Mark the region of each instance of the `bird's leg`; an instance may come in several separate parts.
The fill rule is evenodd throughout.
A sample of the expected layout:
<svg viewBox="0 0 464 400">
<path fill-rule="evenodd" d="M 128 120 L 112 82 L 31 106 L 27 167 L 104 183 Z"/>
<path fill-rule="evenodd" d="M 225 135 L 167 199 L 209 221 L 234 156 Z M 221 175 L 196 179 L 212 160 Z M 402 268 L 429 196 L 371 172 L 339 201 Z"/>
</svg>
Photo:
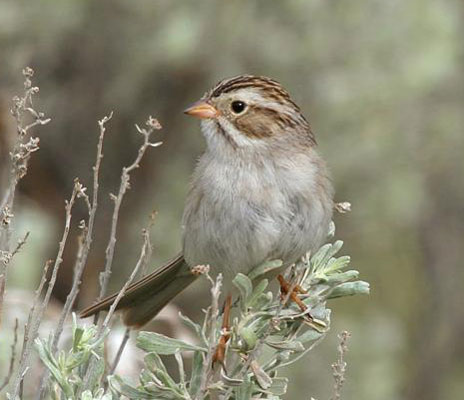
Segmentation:
<svg viewBox="0 0 464 400">
<path fill-rule="evenodd" d="M 226 345 L 230 337 L 230 313 L 232 298 L 230 293 L 225 300 L 223 316 L 221 331 L 221 334 L 218 345 L 213 356 L 213 364 L 217 362 L 224 366 L 224 361 L 225 355 Z"/>
<path fill-rule="evenodd" d="M 308 308 L 302 300 L 298 296 L 298 294 L 305 294 L 308 292 L 298 285 L 295 285 L 290 294 L 289 298 L 295 303 L 296 303 L 302 312 L 305 312 Z M 290 285 L 284 278 L 280 273 L 277 277 L 278 281 L 279 280 L 281 292 L 281 296 L 282 300 L 288 295 L 290 289 Z M 312 319 L 311 314 L 306 314 L 311 319 Z"/>
</svg>

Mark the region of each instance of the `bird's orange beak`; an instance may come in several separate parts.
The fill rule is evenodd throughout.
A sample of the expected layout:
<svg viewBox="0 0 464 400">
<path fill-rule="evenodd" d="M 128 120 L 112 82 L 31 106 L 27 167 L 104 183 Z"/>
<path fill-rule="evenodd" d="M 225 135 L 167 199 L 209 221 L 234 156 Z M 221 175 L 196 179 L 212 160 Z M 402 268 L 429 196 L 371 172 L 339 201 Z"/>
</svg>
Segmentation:
<svg viewBox="0 0 464 400">
<path fill-rule="evenodd" d="M 207 102 L 203 100 L 199 100 L 185 110 L 184 111 L 185 114 L 196 117 L 202 119 L 208 119 L 215 118 L 219 115 L 219 111 L 213 106 Z"/>
</svg>

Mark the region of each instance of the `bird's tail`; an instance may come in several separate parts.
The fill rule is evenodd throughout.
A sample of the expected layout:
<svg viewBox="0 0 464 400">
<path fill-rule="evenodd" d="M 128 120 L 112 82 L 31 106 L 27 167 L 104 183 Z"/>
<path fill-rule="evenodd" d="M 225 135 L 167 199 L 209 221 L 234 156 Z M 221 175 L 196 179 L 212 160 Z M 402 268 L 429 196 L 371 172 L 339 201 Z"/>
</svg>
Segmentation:
<svg viewBox="0 0 464 400">
<path fill-rule="evenodd" d="M 141 327 L 153 318 L 165 305 L 194 281 L 198 277 L 191 272 L 181 253 L 169 262 L 155 271 L 129 286 L 115 309 L 122 309 L 124 323 L 129 326 L 137 327 Z M 108 310 L 116 298 L 118 293 L 116 293 L 81 311 L 80 316 L 83 318 L 88 317 L 102 310 Z"/>
</svg>

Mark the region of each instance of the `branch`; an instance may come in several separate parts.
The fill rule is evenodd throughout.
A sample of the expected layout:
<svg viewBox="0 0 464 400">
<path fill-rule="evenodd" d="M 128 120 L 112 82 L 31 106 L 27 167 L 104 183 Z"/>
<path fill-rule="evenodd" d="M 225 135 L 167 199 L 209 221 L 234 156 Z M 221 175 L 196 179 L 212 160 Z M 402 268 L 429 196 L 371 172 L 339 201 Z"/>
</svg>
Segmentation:
<svg viewBox="0 0 464 400">
<path fill-rule="evenodd" d="M 98 326 L 97 335 L 96 334 L 97 340 L 103 337 L 105 333 L 109 330 L 109 324 L 118 304 L 133 281 L 139 272 L 140 269 L 144 263 L 150 245 L 149 238 L 147 231 L 144 229 L 142 233 L 144 241 L 139 258 L 130 276 L 116 297 L 109 310 L 102 324 Z M 83 390 L 91 389 L 89 386 L 90 381 L 95 372 L 96 364 L 94 359 L 92 359 L 86 371 L 80 393 L 78 395 L 78 399 Z"/>
<path fill-rule="evenodd" d="M 110 236 L 105 255 L 105 266 L 104 270 L 100 275 L 100 292 L 98 300 L 101 300 L 106 294 L 110 277 L 116 241 L 116 234 L 120 209 L 124 195 L 129 188 L 130 190 L 130 173 L 138 167 L 148 147 L 159 147 L 163 142 L 158 142 L 154 143 L 150 142 L 150 135 L 156 130 L 161 129 L 161 124 L 155 119 L 150 116 L 146 123 L 147 128 L 140 128 L 137 124 L 136 127 L 138 132 L 143 135 L 144 141 L 140 148 L 139 148 L 137 156 L 133 163 L 127 167 L 123 167 L 121 176 L 121 180 L 118 195 L 116 196 L 111 193 L 111 198 L 114 202 L 114 207 L 113 211 Z"/>
<path fill-rule="evenodd" d="M 35 137 L 27 137 L 28 132 L 36 125 L 44 125 L 50 122 L 50 118 L 45 118 L 44 113 L 36 111 L 33 106 L 32 97 L 39 92 L 39 88 L 32 86 L 31 79 L 34 73 L 32 69 L 28 67 L 23 70 L 24 82 L 24 93 L 22 97 L 16 96 L 13 99 L 13 107 L 10 112 L 16 120 L 17 134 L 16 141 L 10 154 L 10 172 L 9 183 L 5 194 L 0 202 L 0 251 L 2 259 L 9 259 L 9 261 L 0 263 L 0 324 L 7 276 L 7 267 L 15 252 L 10 253 L 10 246 L 12 233 L 11 224 L 14 217 L 13 211 L 13 206 L 16 189 L 18 183 L 27 173 L 28 164 L 31 154 L 39 149 L 39 138 Z M 24 119 L 29 116 L 35 121 L 29 124 L 24 123 Z M 21 246 L 15 248 L 17 252 Z"/>
<path fill-rule="evenodd" d="M 208 273 L 208 269 L 207 267 L 204 273 L 211 283 L 211 305 L 208 309 L 205 317 L 205 321 L 209 321 L 210 325 L 209 329 L 208 344 L 208 351 L 203 366 L 201 378 L 200 388 L 196 397 L 194 398 L 197 400 L 203 400 L 207 392 L 213 371 L 213 357 L 217 343 L 217 337 L 218 327 L 217 322 L 219 314 L 219 300 L 222 283 L 222 274 L 218 275 L 214 282 Z M 195 269 L 191 271 L 195 273 Z M 199 269 L 197 265 L 196 269 Z"/>
<path fill-rule="evenodd" d="M 63 330 L 64 322 L 69 315 L 79 291 L 81 282 L 81 278 L 86 264 L 91 245 L 95 218 L 98 205 L 99 173 L 102 157 L 103 159 L 103 141 L 106 129 L 105 124 L 112 118 L 113 112 L 98 122 L 100 130 L 99 138 L 97 146 L 97 152 L 95 164 L 93 168 L 93 193 L 91 206 L 85 191 L 81 189 L 81 197 L 84 197 L 86 203 L 89 211 L 89 220 L 88 227 L 83 226 L 83 231 L 85 234 L 85 240 L 80 242 L 75 265 L 73 281 L 71 290 L 68 295 L 58 323 L 54 333 L 52 345 L 52 351 L 56 352 L 59 339 Z"/>
<path fill-rule="evenodd" d="M 113 375 L 116 369 L 128 340 L 130 338 L 131 328 L 127 327 L 124 334 L 123 338 L 119 347 L 113 363 L 108 373 L 108 375 Z"/>
<path fill-rule="evenodd" d="M 70 201 L 66 201 L 65 211 L 66 213 L 64 230 L 59 245 L 57 256 L 54 263 L 51 277 L 48 283 L 47 290 L 43 300 L 35 311 L 35 303 L 34 303 L 28 324 L 28 334 L 23 343 L 23 350 L 18 370 L 14 381 L 12 398 L 15 399 L 19 395 L 21 383 L 23 379 L 29 364 L 30 352 L 34 341 L 37 335 L 46 308 L 47 308 L 56 279 L 59 268 L 63 260 L 62 258 L 70 229 L 72 213 L 71 212 L 77 195 L 82 187 L 76 178 Z M 40 288 L 41 290 L 42 281 Z M 40 292 L 38 294 L 40 297 Z"/>
<path fill-rule="evenodd" d="M 339 339 L 338 352 L 338 358 L 336 362 L 332 364 L 333 376 L 335 382 L 334 385 L 334 394 L 332 400 L 341 400 L 341 391 L 345 381 L 346 370 L 347 364 L 345 360 L 345 356 L 348 350 L 347 342 L 351 335 L 348 331 L 344 331 L 338 335 Z"/>
<path fill-rule="evenodd" d="M 3 383 L 0 386 L 0 392 L 7 386 L 10 380 L 13 373 L 13 370 L 16 357 L 16 348 L 18 340 L 18 334 L 17 336 L 18 326 L 18 318 L 15 319 L 14 334 L 14 338 L 13 343 L 11 346 L 11 354 L 10 358 L 9 369 L 7 375 L 4 379 Z"/>
</svg>

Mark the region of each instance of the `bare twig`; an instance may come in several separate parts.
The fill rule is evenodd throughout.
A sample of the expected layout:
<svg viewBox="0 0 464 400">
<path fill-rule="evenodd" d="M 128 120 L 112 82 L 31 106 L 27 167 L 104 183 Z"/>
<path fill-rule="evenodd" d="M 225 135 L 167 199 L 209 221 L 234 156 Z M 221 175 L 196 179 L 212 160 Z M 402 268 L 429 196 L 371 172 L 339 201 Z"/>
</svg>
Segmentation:
<svg viewBox="0 0 464 400">
<path fill-rule="evenodd" d="M 335 363 L 332 364 L 333 377 L 335 382 L 334 385 L 334 394 L 331 400 L 341 400 L 341 391 L 346 379 L 345 377 L 347 364 L 345 360 L 345 356 L 348 350 L 347 342 L 351 335 L 348 331 L 344 331 L 338 336 L 340 341 L 338 347 L 338 358 Z"/>
<path fill-rule="evenodd" d="M 155 218 L 158 212 L 154 211 L 153 210 L 149 217 L 149 223 L 146 229 L 148 242 L 149 244 L 147 250 L 147 254 L 145 258 L 145 261 L 141 268 L 140 272 L 140 276 L 142 277 L 146 275 L 148 267 L 149 262 L 152 256 L 153 250 L 153 245 L 151 239 L 151 235 L 150 237 L 151 230 L 155 222 Z"/>
<path fill-rule="evenodd" d="M 58 271 L 63 259 L 62 259 L 70 228 L 72 215 L 71 212 L 77 195 L 81 187 L 80 182 L 76 179 L 71 197 L 69 201 L 66 201 L 65 211 L 66 213 L 64 230 L 59 245 L 57 256 L 54 262 L 51 278 L 50 278 L 44 298 L 31 318 L 30 324 L 28 327 L 28 335 L 27 340 L 25 336 L 22 355 L 17 373 L 14 381 L 12 398 L 16 399 L 20 391 L 20 386 L 28 365 L 29 365 L 30 352 L 35 338 L 36 338 L 45 310 L 48 305 L 54 285 L 55 284 Z"/>
<path fill-rule="evenodd" d="M 116 297 L 109 310 L 102 324 L 98 326 L 97 337 L 98 338 L 102 337 L 105 333 L 109 327 L 110 322 L 113 315 L 120 301 L 124 295 L 127 289 L 133 281 L 137 275 L 146 258 L 149 245 L 149 240 L 148 235 L 145 228 L 142 233 L 144 241 L 140 254 L 139 258 L 130 276 Z M 87 390 L 91 378 L 94 374 L 96 364 L 94 359 L 92 359 L 87 369 L 85 376 L 83 380 L 83 384 L 80 392 L 78 395 L 78 399 L 81 394 L 83 390 Z"/>
<path fill-rule="evenodd" d="M 80 244 L 74 269 L 74 274 L 72 288 L 68 295 L 60 317 L 59 321 L 55 330 L 52 345 L 52 352 L 56 351 L 59 339 L 63 330 L 64 322 L 69 315 L 76 298 L 78 294 L 81 282 L 81 278 L 86 264 L 92 240 L 93 230 L 98 203 L 99 173 L 102 157 L 103 159 L 103 140 L 106 129 L 105 124 L 112 118 L 113 112 L 98 122 L 100 130 L 99 140 L 98 140 L 96 160 L 93 170 L 93 191 L 91 204 L 85 191 L 81 190 L 81 197 L 83 197 L 87 205 L 89 212 L 89 220 L 88 227 L 84 228 L 85 236 L 85 240 Z"/>
<path fill-rule="evenodd" d="M 3 257 L 8 254 L 11 261 L 10 245 L 12 232 L 11 225 L 14 215 L 12 211 L 17 184 L 27 173 L 28 162 L 32 153 L 39 149 L 39 138 L 35 137 L 28 137 L 28 133 L 30 129 L 37 125 L 44 125 L 51 121 L 45 117 L 44 113 L 34 110 L 32 98 L 39 91 L 39 87 L 33 87 L 31 79 L 34 72 L 29 66 L 23 70 L 24 82 L 24 93 L 22 97 L 16 96 L 13 99 L 13 107 L 10 112 L 16 120 L 17 134 L 16 142 L 10 155 L 10 171 L 9 184 L 5 194 L 0 201 L 0 251 Z M 9 262 L 0 263 L 0 316 L 2 312 L 3 301 L 7 277 L 7 269 Z M 24 123 L 27 116 L 32 117 L 33 122 L 28 124 Z"/>
<path fill-rule="evenodd" d="M 25 357 L 26 346 L 31 340 L 29 337 L 29 333 L 35 313 L 36 306 L 39 304 L 39 300 L 43 290 L 43 288 L 47 280 L 47 276 L 49 268 L 54 260 L 47 260 L 44 267 L 39 285 L 35 292 L 34 299 L 30 310 L 28 315 L 28 319 L 24 327 L 24 333 L 21 354 L 20 361 Z M 23 381 L 20 379 L 20 398 L 22 398 L 23 385 Z"/>
<path fill-rule="evenodd" d="M 127 327 L 124 334 L 123 338 L 119 347 L 113 363 L 109 371 L 108 375 L 112 375 L 115 371 L 122 355 L 124 349 L 126 345 L 129 338 L 130 338 L 131 328 Z"/>
<path fill-rule="evenodd" d="M 11 377 L 13 373 L 13 370 L 16 357 L 16 348 L 18 340 L 18 333 L 17 335 L 18 327 L 18 320 L 16 317 L 15 321 L 14 332 L 14 338 L 13 342 L 11 346 L 11 354 L 10 358 L 9 369 L 7 375 L 4 379 L 3 383 L 0 386 L 0 392 L 7 386 Z"/>
<path fill-rule="evenodd" d="M 99 173 L 102 159 L 103 159 L 103 143 L 106 130 L 105 124 L 112 119 L 113 112 L 98 121 L 99 129 L 99 136 L 97 146 L 97 151 L 95 164 L 93 167 L 93 182 L 92 203 L 82 186 L 78 196 L 83 198 L 87 206 L 89 215 L 88 226 L 85 225 L 84 219 L 80 225 L 82 232 L 78 239 L 79 243 L 74 270 L 73 280 L 71 289 L 67 297 L 53 336 L 52 347 L 52 351 L 56 352 L 57 348 L 64 326 L 64 324 L 72 309 L 80 289 L 81 280 L 87 261 L 93 237 L 93 233 L 94 223 L 98 206 Z M 41 382 L 41 386 L 36 399 L 42 399 L 45 394 L 49 373 L 47 370 L 42 377 Z"/>
<path fill-rule="evenodd" d="M 16 96 L 13 99 L 13 107 L 10 112 L 16 120 L 17 134 L 17 139 L 12 152 L 10 153 L 11 159 L 11 165 L 9 186 L 5 196 L 2 200 L 1 205 L 2 211 L 6 205 L 11 211 L 13 203 L 16 187 L 20 179 L 26 175 L 28 162 L 31 154 L 39 149 L 38 144 L 40 139 L 31 137 L 26 142 L 26 137 L 29 130 L 37 125 L 44 125 L 50 122 L 50 118 L 46 118 L 42 112 L 38 112 L 34 109 L 33 104 L 32 97 L 39 92 L 39 88 L 32 86 L 32 77 L 34 72 L 30 67 L 26 67 L 23 71 L 24 80 L 24 93 L 22 97 Z M 34 121 L 26 126 L 24 119 L 29 115 Z"/>
<path fill-rule="evenodd" d="M 43 290 L 43 288 L 47 280 L 47 276 L 49 268 L 53 261 L 54 260 L 47 260 L 44 267 L 42 274 L 41 280 L 37 289 L 36 288 L 34 299 L 30 310 L 28 315 L 28 319 L 26 323 L 24 328 L 24 332 L 23 343 L 21 353 L 22 358 L 25 350 L 25 345 L 29 340 L 29 332 L 35 312 L 36 307 L 39 303 L 39 300 Z"/>
<path fill-rule="evenodd" d="M 11 262 L 15 255 L 19 252 L 26 242 L 30 232 L 27 232 L 23 238 L 19 240 L 16 246 L 13 250 L 12 252 L 11 252 L 0 250 L 0 261 L 6 266 L 11 263 Z"/>
<path fill-rule="evenodd" d="M 150 135 L 156 130 L 161 129 L 161 124 L 155 119 L 150 116 L 146 123 L 147 128 L 140 128 L 137 124 L 136 127 L 138 132 L 144 137 L 144 141 L 138 151 L 137 157 L 132 164 L 122 169 L 121 179 L 118 196 L 111 194 L 111 197 L 114 202 L 114 206 L 112 219 L 110 236 L 105 255 L 106 257 L 104 270 L 100 275 L 100 292 L 98 300 L 100 300 L 105 296 L 110 277 L 116 241 L 116 234 L 120 209 L 124 195 L 130 187 L 130 173 L 138 167 L 148 147 L 156 147 L 162 144 L 161 142 L 150 143 Z"/>
<path fill-rule="evenodd" d="M 208 340 L 208 351 L 203 366 L 201 381 L 199 390 L 195 399 L 200 400 L 204 399 L 210 382 L 213 371 L 212 362 L 217 340 L 217 333 L 218 328 L 216 323 L 219 315 L 219 300 L 222 283 L 222 274 L 218 274 L 215 282 L 207 272 L 205 273 L 211 284 L 211 305 L 207 311 L 208 315 L 204 318 L 210 321 Z"/>
<path fill-rule="evenodd" d="M 21 249 L 25 243 L 28 237 L 30 232 L 27 232 L 23 238 L 19 240 L 15 248 L 11 252 L 4 250 L 0 250 L 0 261 L 3 265 L 4 273 L 2 277 L 6 276 L 6 269 L 11 262 L 14 257 Z M 2 315 L 1 308 L 2 308 L 5 289 L 5 283 L 4 279 L 0 277 L 0 325 L 1 327 Z"/>
<path fill-rule="evenodd" d="M 112 316 L 116 310 L 117 306 L 124 295 L 127 289 L 130 285 L 137 275 L 141 267 L 144 263 L 147 255 L 149 246 L 150 246 L 149 237 L 147 231 L 144 229 L 142 232 L 144 242 L 141 250 L 139 258 L 129 278 L 124 285 L 116 297 L 109 310 L 100 329 L 100 336 L 108 326 Z"/>
</svg>

